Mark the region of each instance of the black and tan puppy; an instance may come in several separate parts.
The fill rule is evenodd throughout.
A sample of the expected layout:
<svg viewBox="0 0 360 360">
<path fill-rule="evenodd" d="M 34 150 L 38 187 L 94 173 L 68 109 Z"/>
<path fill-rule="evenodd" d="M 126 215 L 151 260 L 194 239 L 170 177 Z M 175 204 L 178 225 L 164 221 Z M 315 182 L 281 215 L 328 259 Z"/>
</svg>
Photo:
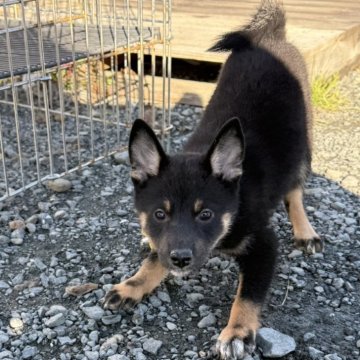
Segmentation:
<svg viewBox="0 0 360 360">
<path fill-rule="evenodd" d="M 142 120 L 135 120 L 130 137 L 129 149 L 135 193 L 135 203 L 143 231 L 150 238 L 152 252 L 135 275 L 112 289 L 105 297 L 105 306 L 113 309 L 128 303 L 137 303 L 156 288 L 169 272 L 179 275 L 199 269 L 214 249 L 234 256 L 240 267 L 239 284 L 228 323 L 218 338 L 217 351 L 222 359 L 240 359 L 254 348 L 256 332 L 259 326 L 260 311 L 273 275 L 277 248 L 275 235 L 269 227 L 269 218 L 280 201 L 285 201 L 294 230 L 295 245 L 311 253 L 322 250 L 322 242 L 308 221 L 302 202 L 302 187 L 310 169 L 311 151 L 311 114 L 306 69 L 302 58 L 297 49 L 285 40 L 285 18 L 283 10 L 276 2 L 263 1 L 259 11 L 244 29 L 224 35 L 213 47 L 212 51 L 232 51 L 224 65 L 214 94 L 199 125 L 181 153 L 174 156 L 166 155 L 153 131 Z"/>
</svg>

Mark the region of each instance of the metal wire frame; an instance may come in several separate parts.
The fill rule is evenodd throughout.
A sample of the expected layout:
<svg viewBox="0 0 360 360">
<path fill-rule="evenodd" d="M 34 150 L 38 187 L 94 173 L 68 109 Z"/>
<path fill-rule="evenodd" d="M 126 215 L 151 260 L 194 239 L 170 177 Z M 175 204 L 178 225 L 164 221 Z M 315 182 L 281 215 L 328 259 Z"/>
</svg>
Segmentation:
<svg viewBox="0 0 360 360">
<path fill-rule="evenodd" d="M 134 117 L 145 118 L 167 144 L 171 127 L 170 91 L 171 71 L 171 0 L 153 0 L 145 2 L 140 0 L 86 0 L 79 2 L 75 0 L 0 0 L 0 41 L 2 36 L 7 49 L 0 49 L 0 55 L 7 58 L 9 76 L 0 80 L 0 201 L 28 189 L 37 184 L 74 172 L 105 158 L 126 147 L 127 135 Z M 158 55 L 161 59 L 162 89 L 155 88 L 156 62 Z M 145 79 L 144 58 L 146 54 L 150 55 L 150 84 Z M 15 60 L 20 57 L 25 66 L 21 75 L 17 72 Z M 64 23 L 69 31 L 70 37 L 64 40 L 61 36 Z M 20 46 L 13 43 L 14 35 L 22 33 Z M 94 51 L 94 28 L 98 32 L 97 47 Z M 145 106 L 151 107 L 150 118 L 146 118 Z M 160 89 L 162 93 L 160 104 L 155 98 Z M 132 68 L 132 56 L 136 56 L 136 68 Z M 34 51 L 40 63 L 34 66 Z M 52 34 L 51 43 L 47 37 L 46 29 Z M 48 60 L 50 48 L 52 58 L 51 67 Z M 148 94 L 143 89 L 148 87 L 152 88 Z M 114 36 L 109 40 L 109 30 Z M 34 32 L 37 40 L 34 44 Z M 79 40 L 79 33 L 84 36 Z M 124 32 L 126 40 L 121 37 Z"/>
</svg>

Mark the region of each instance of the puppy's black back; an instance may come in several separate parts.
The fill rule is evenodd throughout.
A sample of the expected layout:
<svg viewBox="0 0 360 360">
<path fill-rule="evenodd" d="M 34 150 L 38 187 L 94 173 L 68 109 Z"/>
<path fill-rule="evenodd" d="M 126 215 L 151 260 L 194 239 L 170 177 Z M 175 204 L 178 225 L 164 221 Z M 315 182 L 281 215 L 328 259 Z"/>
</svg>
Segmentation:
<svg viewBox="0 0 360 360">
<path fill-rule="evenodd" d="M 184 148 L 184 152 L 205 152 L 213 140 L 215 135 L 227 120 L 235 116 L 240 119 L 245 137 L 245 157 L 240 189 L 241 193 L 241 204 L 239 216 L 245 219 L 241 222 L 251 227 L 267 221 L 269 213 L 285 195 L 289 191 L 302 183 L 308 171 L 310 162 L 310 140 L 309 132 L 311 117 L 306 69 L 302 58 L 297 49 L 285 41 L 285 16 L 280 6 L 264 2 L 262 7 L 249 25 L 240 31 L 227 34 L 210 50 L 221 51 L 232 51 L 222 69 L 216 89 L 207 107 L 203 118 L 198 127 Z"/>
</svg>

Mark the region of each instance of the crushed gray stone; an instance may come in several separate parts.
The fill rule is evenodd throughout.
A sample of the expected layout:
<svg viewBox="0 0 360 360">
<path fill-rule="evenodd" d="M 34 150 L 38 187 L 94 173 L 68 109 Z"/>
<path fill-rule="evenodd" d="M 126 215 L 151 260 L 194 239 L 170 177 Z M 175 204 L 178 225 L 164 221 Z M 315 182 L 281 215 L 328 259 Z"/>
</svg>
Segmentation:
<svg viewBox="0 0 360 360">
<path fill-rule="evenodd" d="M 159 340 L 156 340 L 152 338 L 150 338 L 143 343 L 143 349 L 149 353 L 156 355 L 160 349 L 163 344 L 163 342 Z"/>
<path fill-rule="evenodd" d="M 86 314 L 86 316 L 90 318 L 90 319 L 99 320 L 102 318 L 105 312 L 101 307 L 97 306 L 94 306 L 90 307 L 82 307 L 82 311 Z"/>
<path fill-rule="evenodd" d="M 260 348 L 262 352 L 263 356 L 271 358 L 277 358 L 282 357 L 292 352 L 296 349 L 296 345 L 295 340 L 291 337 L 287 335 L 281 333 L 273 329 L 269 328 L 262 328 L 258 330 L 256 339 L 256 343 Z"/>
<path fill-rule="evenodd" d="M 324 352 L 313 347 L 309 346 L 308 351 L 309 351 L 309 355 L 312 360 L 319 360 L 323 358 L 324 354 Z"/>
<path fill-rule="evenodd" d="M 105 294 L 112 286 L 132 276 L 140 266 L 147 249 L 140 249 L 141 232 L 133 203 L 129 166 L 107 159 L 79 172 L 68 175 L 72 190 L 61 193 L 52 192 L 43 187 L 35 187 L 20 195 L 0 203 L 0 305 L 4 317 L 0 322 L 0 359 L 21 359 L 25 346 L 36 347 L 38 352 L 33 359 L 83 360 L 88 355 L 98 359 L 145 360 L 155 359 L 172 360 L 206 358 L 226 322 L 238 283 L 238 266 L 230 258 L 218 255 L 210 259 L 199 272 L 180 279 L 169 276 L 153 294 L 153 299 L 146 298 L 132 310 L 104 311 L 101 301 Z M 360 233 L 356 222 L 360 203 L 355 194 L 359 184 L 347 177 L 336 182 L 329 180 L 327 171 L 351 163 L 357 148 L 352 144 L 360 142 L 354 138 L 349 141 L 350 146 L 338 146 L 327 130 L 332 124 L 341 139 L 350 115 L 341 113 L 324 117 L 325 132 L 318 118 L 315 122 L 315 140 L 314 169 L 323 175 L 312 175 L 307 182 L 304 200 L 310 221 L 326 242 L 325 253 L 307 257 L 302 251 L 294 249 L 291 228 L 283 205 L 279 206 L 271 220 L 279 241 L 279 259 L 273 284 L 262 314 L 263 322 L 285 334 L 293 334 L 298 345 L 294 352 L 286 356 L 293 360 L 308 359 L 317 351 L 321 352 L 319 360 L 324 360 L 325 354 L 351 360 L 359 358 L 360 322 L 358 318 L 359 302 Z M 177 105 L 174 110 L 171 148 L 180 148 L 199 118 L 199 114 L 193 107 Z M 93 291 L 78 297 L 69 296 L 64 292 L 67 286 L 94 282 L 99 284 L 101 280 L 104 285 Z M 26 219 L 24 223 L 36 226 L 25 227 L 21 237 L 25 242 L 19 247 L 10 242 L 13 230 L 7 224 L 16 219 Z M 44 323 L 57 314 L 53 307 L 62 306 L 58 313 L 65 315 L 65 322 L 59 326 L 47 327 Z M 163 343 L 156 355 L 144 350 L 143 343 L 152 338 Z M 196 325 L 211 313 L 215 324 L 202 328 Z M 88 317 L 83 308 L 99 307 L 101 316 Z M 324 155 L 339 151 L 341 157 L 331 155 L 331 159 L 318 161 L 318 147 Z M 247 360 L 259 360 L 263 358 L 258 347 Z M 11 328 L 7 319 L 20 319 L 21 327 Z M 351 75 L 349 83 L 359 84 L 353 98 L 360 95 L 360 75 L 357 83 Z M 37 257 L 46 266 L 41 269 L 33 262 Z M 83 122 L 81 131 L 89 131 L 88 124 Z M 95 139 L 101 139 L 102 131 L 95 131 Z M 191 301 L 193 294 L 199 294 L 198 301 Z M 169 330 L 168 324 L 176 325 L 177 329 Z M 308 331 L 314 332 L 316 337 L 309 335 L 305 336 Z M 8 120 L 2 112 L 3 125 Z M 356 166 L 351 166 L 351 172 L 356 173 Z M 314 287 L 320 287 L 323 291 L 318 293 Z M 83 146 L 85 159 L 88 150 Z M 189 118 L 182 116 L 183 109 Z M 60 123 L 54 122 L 52 126 L 57 127 Z"/>
<path fill-rule="evenodd" d="M 203 328 L 207 328 L 216 324 L 216 318 L 214 314 L 211 313 L 209 314 L 203 318 L 198 322 L 197 326 L 202 329 Z"/>
<path fill-rule="evenodd" d="M 64 314 L 62 313 L 57 313 L 45 321 L 45 325 L 50 328 L 53 328 L 61 325 L 65 323 L 66 318 Z"/>
<path fill-rule="evenodd" d="M 59 178 L 52 181 L 48 181 L 47 183 L 47 187 L 55 192 L 60 192 L 58 193 L 65 192 L 71 189 L 72 185 L 71 181 L 68 180 L 63 178 Z"/>
</svg>

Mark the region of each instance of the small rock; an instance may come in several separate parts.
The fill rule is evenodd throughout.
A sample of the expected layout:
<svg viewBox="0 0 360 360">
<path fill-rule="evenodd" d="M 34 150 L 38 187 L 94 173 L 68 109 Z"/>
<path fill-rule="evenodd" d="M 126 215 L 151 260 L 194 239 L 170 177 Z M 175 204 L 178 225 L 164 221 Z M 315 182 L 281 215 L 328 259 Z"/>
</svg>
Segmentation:
<svg viewBox="0 0 360 360">
<path fill-rule="evenodd" d="M 295 249 L 287 256 L 291 259 L 294 258 L 301 256 L 302 256 L 303 252 L 301 250 Z"/>
<path fill-rule="evenodd" d="M 189 335 L 187 339 L 189 342 L 195 342 L 196 338 L 194 335 Z"/>
<path fill-rule="evenodd" d="M 91 307 L 83 307 L 82 310 L 88 317 L 95 320 L 99 320 L 103 317 L 105 312 L 104 311 L 101 307 L 97 306 L 93 306 Z"/>
<path fill-rule="evenodd" d="M 199 312 L 201 317 L 205 317 L 209 312 L 210 307 L 204 304 L 203 304 L 199 306 Z"/>
<path fill-rule="evenodd" d="M 47 187 L 51 190 L 52 190 L 56 192 L 65 192 L 72 188 L 72 184 L 69 180 L 61 178 L 60 178 L 53 181 L 48 181 L 47 183 Z"/>
<path fill-rule="evenodd" d="M 315 339 L 315 337 L 316 337 L 314 333 L 310 332 L 306 333 L 305 333 L 303 337 L 304 341 L 307 342 L 311 340 Z"/>
<path fill-rule="evenodd" d="M 23 228 L 19 228 L 15 230 L 11 233 L 11 238 L 18 238 L 23 239 L 25 234 L 24 230 Z"/>
<path fill-rule="evenodd" d="M 0 236 L 0 244 L 1 248 L 3 246 L 9 245 L 7 244 L 11 241 L 10 240 L 7 236 L 1 235 Z"/>
<path fill-rule="evenodd" d="M 138 326 L 143 324 L 144 320 L 144 317 L 142 313 L 136 312 L 135 312 L 132 317 L 132 321 L 134 324 Z"/>
<path fill-rule="evenodd" d="M 215 325 L 216 321 L 216 317 L 211 313 L 201 319 L 197 325 L 200 328 L 204 328 L 211 327 L 209 326 Z"/>
<path fill-rule="evenodd" d="M 6 289 L 10 288 L 10 285 L 4 281 L 2 280 L 0 280 L 0 289 Z"/>
<path fill-rule="evenodd" d="M 264 357 L 268 357 L 273 358 L 282 357 L 295 350 L 296 346 L 295 340 L 291 337 L 287 335 L 281 333 L 273 329 L 269 328 L 261 328 L 258 332 L 256 339 L 257 344 L 260 348 L 262 352 Z"/>
<path fill-rule="evenodd" d="M 157 294 L 157 296 L 162 302 L 171 303 L 171 301 L 170 297 L 168 293 L 162 291 L 158 291 Z"/>
<path fill-rule="evenodd" d="M 106 359 L 109 360 L 130 360 L 127 356 L 118 354 L 115 354 L 110 356 Z"/>
<path fill-rule="evenodd" d="M 65 292 L 70 295 L 77 296 L 81 296 L 94 290 L 98 289 L 98 284 L 92 283 L 88 283 L 80 285 L 69 286 L 65 288 Z"/>
<path fill-rule="evenodd" d="M 119 335 L 117 334 L 105 340 L 105 341 L 101 346 L 99 351 L 106 352 L 110 349 L 111 349 L 115 352 L 116 351 L 118 347 L 118 343 L 121 343 L 124 339 L 125 338 L 121 335 Z"/>
<path fill-rule="evenodd" d="M 350 282 L 346 281 L 345 284 L 345 288 L 348 289 L 346 290 L 350 292 L 354 291 L 354 288 Z"/>
<path fill-rule="evenodd" d="M 40 258 L 35 258 L 34 263 L 37 268 L 41 271 L 45 270 L 46 268 L 46 266 Z"/>
<path fill-rule="evenodd" d="M 291 267 L 292 272 L 293 272 L 300 276 L 305 276 L 305 272 L 302 268 L 298 267 Z"/>
<path fill-rule="evenodd" d="M 313 360 L 318 360 L 323 358 L 324 353 L 321 351 L 313 347 L 309 347 L 308 349 L 310 358 Z"/>
<path fill-rule="evenodd" d="M 34 224 L 38 223 L 39 219 L 39 215 L 37 214 L 35 214 L 31 216 L 25 221 L 27 225 L 28 224 L 30 223 Z"/>
<path fill-rule="evenodd" d="M 342 288 L 345 282 L 342 278 L 335 278 L 333 281 L 333 286 L 337 289 L 338 289 Z"/>
<path fill-rule="evenodd" d="M 36 347 L 32 346 L 25 346 L 25 347 L 22 352 L 22 359 L 27 359 L 32 358 L 38 353 L 38 349 Z"/>
<path fill-rule="evenodd" d="M 50 207 L 50 203 L 46 202 L 38 202 L 38 207 L 41 212 L 46 213 L 49 211 Z"/>
<path fill-rule="evenodd" d="M 57 220 L 64 218 L 67 214 L 65 210 L 59 210 L 55 212 L 54 217 Z"/>
<path fill-rule="evenodd" d="M 119 216 L 124 216 L 128 215 L 128 211 L 127 211 L 123 209 L 120 208 L 116 210 L 116 214 Z"/>
<path fill-rule="evenodd" d="M 11 318 L 9 322 L 10 327 L 16 331 L 20 331 L 22 330 L 24 325 L 22 320 L 18 318 Z"/>
<path fill-rule="evenodd" d="M 355 225 L 357 222 L 357 220 L 353 218 L 345 218 L 345 223 L 350 226 L 353 225 Z"/>
<path fill-rule="evenodd" d="M 342 360 L 341 356 L 340 358 L 336 353 L 332 354 L 329 354 L 324 357 L 324 360 Z"/>
<path fill-rule="evenodd" d="M 196 352 L 189 350 L 187 350 L 184 354 L 184 356 L 188 358 L 192 358 L 196 356 L 197 354 Z"/>
<path fill-rule="evenodd" d="M 15 245 L 19 245 L 23 244 L 24 240 L 21 238 L 11 238 L 11 243 Z"/>
<path fill-rule="evenodd" d="M 176 324 L 169 322 L 166 323 L 167 328 L 171 331 L 175 330 L 177 328 Z"/>
<path fill-rule="evenodd" d="M 203 300 L 204 299 L 204 295 L 199 293 L 191 293 L 186 295 L 187 298 L 190 303 L 195 303 Z"/>
<path fill-rule="evenodd" d="M 149 300 L 152 305 L 157 308 L 158 308 L 162 305 L 161 301 L 157 296 L 153 295 L 149 297 Z"/>
<path fill-rule="evenodd" d="M 65 314 L 67 313 L 67 309 L 64 306 L 60 305 L 52 305 L 48 311 L 47 311 L 45 315 L 48 316 L 52 316 L 61 313 Z"/>
<path fill-rule="evenodd" d="M 122 152 L 118 152 L 113 155 L 113 159 L 115 164 L 119 165 L 121 164 L 125 165 L 129 164 L 129 158 L 127 150 Z"/>
<path fill-rule="evenodd" d="M 26 223 L 26 229 L 29 233 L 33 233 L 36 232 L 36 225 L 32 223 L 28 223 L 27 225 Z"/>
<path fill-rule="evenodd" d="M 5 351 L 0 351 L 0 359 L 8 360 L 13 359 L 12 354 L 12 352 L 7 350 L 3 350 Z"/>
<path fill-rule="evenodd" d="M 36 296 L 40 294 L 44 289 L 43 287 L 31 287 L 33 288 L 29 289 L 30 293 L 34 296 Z"/>
<path fill-rule="evenodd" d="M 25 228 L 25 222 L 22 220 L 14 220 L 9 222 L 9 226 L 11 230 L 21 229 Z"/>
<path fill-rule="evenodd" d="M 62 337 L 58 337 L 58 340 L 61 346 L 64 345 L 71 345 L 75 343 L 76 341 L 76 339 L 72 339 L 68 336 L 64 336 Z"/>
<path fill-rule="evenodd" d="M 320 286 L 316 286 L 314 289 L 315 291 L 319 293 L 323 293 L 324 292 L 324 288 Z"/>
<path fill-rule="evenodd" d="M 143 349 L 148 352 L 154 355 L 156 355 L 159 350 L 163 344 L 162 341 L 156 340 L 152 338 L 150 338 L 143 343 Z"/>
<path fill-rule="evenodd" d="M 50 328 L 56 327 L 61 325 L 64 324 L 66 319 L 64 314 L 63 313 L 59 313 L 51 317 L 45 321 L 45 325 Z"/>
<path fill-rule="evenodd" d="M 135 354 L 135 359 L 133 360 L 147 360 L 147 358 L 141 351 L 137 351 Z"/>
<path fill-rule="evenodd" d="M 253 357 L 248 354 L 247 353 L 243 359 L 244 360 L 255 360 Z"/>
<path fill-rule="evenodd" d="M 102 317 L 101 320 L 105 325 L 109 325 L 113 324 L 118 323 L 121 321 L 122 317 L 120 314 L 115 314 L 113 315 L 107 315 Z"/>
<path fill-rule="evenodd" d="M 93 331 L 91 331 L 89 335 L 89 339 L 94 342 L 97 343 L 99 339 L 99 331 L 95 330 Z"/>
<path fill-rule="evenodd" d="M 3 344 L 9 341 L 9 337 L 6 333 L 2 332 L 0 332 L 0 344 Z"/>
<path fill-rule="evenodd" d="M 98 360 L 99 358 L 99 353 L 96 351 L 85 351 L 85 355 L 88 360 Z"/>
<path fill-rule="evenodd" d="M 185 108 L 185 109 L 181 111 L 181 115 L 186 116 L 191 116 L 193 114 L 193 110 L 190 108 Z"/>
<path fill-rule="evenodd" d="M 20 273 L 13 278 L 12 279 L 11 281 L 13 285 L 18 285 L 22 283 L 23 283 L 24 279 L 24 275 L 21 273 Z"/>
</svg>

